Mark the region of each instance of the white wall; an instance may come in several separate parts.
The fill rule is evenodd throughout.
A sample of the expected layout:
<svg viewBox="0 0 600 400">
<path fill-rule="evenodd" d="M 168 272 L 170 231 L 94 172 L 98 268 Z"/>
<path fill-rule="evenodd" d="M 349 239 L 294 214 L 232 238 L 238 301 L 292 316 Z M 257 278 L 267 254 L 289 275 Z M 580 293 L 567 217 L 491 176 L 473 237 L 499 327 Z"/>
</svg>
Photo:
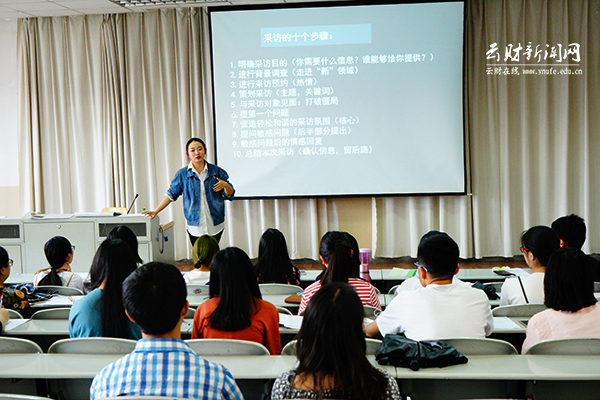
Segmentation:
<svg viewBox="0 0 600 400">
<path fill-rule="evenodd" d="M 0 144 L 0 215 L 20 215 L 18 160 L 18 119 L 18 100 L 17 43 L 17 20 L 4 21 L 0 19 Z"/>
</svg>

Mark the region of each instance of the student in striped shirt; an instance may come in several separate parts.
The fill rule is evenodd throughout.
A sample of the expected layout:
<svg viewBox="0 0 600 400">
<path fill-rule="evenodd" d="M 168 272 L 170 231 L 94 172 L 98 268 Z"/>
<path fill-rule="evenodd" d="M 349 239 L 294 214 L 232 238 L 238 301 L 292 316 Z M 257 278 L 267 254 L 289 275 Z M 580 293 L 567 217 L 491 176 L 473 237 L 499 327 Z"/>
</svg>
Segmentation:
<svg viewBox="0 0 600 400">
<path fill-rule="evenodd" d="M 178 269 L 171 265 L 158 262 L 151 262 L 140 267 L 127 278 L 123 285 L 123 297 L 126 313 L 142 330 L 142 338 L 138 341 L 134 351 L 106 367 L 96 375 L 90 389 L 90 400 L 118 396 L 164 396 L 197 399 L 244 399 L 231 374 L 224 366 L 202 359 L 184 342 L 180 338 L 181 323 L 188 310 L 186 285 Z"/>
<path fill-rule="evenodd" d="M 368 282 L 359 278 L 359 266 L 353 256 L 353 252 L 351 242 L 347 233 L 336 231 L 329 231 L 322 238 L 320 244 L 320 254 L 322 262 L 326 268 L 318 281 L 310 285 L 304 290 L 299 308 L 301 314 L 306 307 L 310 299 L 323 285 L 336 282 L 348 283 L 355 289 L 364 305 L 369 305 L 381 309 L 381 306 L 375 288 Z"/>
</svg>

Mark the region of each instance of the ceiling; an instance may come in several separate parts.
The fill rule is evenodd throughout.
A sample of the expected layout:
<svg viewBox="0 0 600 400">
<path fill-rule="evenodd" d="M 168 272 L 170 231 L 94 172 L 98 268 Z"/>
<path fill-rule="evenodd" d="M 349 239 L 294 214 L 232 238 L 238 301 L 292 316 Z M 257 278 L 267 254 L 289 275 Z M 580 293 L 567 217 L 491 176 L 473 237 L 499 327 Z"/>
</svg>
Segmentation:
<svg viewBox="0 0 600 400">
<path fill-rule="evenodd" d="M 278 3 L 293 2 L 304 2 L 308 0 L 188 0 L 114 0 L 118 3 L 109 0 L 0 0 L 0 20 L 35 17 L 71 16 L 76 15 L 139 12 L 148 11 L 158 8 L 181 7 L 188 7 L 206 5 L 228 5 Z M 128 4 L 124 6 L 116 3 Z"/>
</svg>

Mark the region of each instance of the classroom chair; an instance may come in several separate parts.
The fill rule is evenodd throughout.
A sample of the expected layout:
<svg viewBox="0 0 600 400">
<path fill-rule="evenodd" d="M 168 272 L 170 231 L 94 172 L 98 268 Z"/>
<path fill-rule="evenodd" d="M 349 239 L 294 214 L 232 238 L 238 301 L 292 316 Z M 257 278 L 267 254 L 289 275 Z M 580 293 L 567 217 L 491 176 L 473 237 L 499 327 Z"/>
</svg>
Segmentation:
<svg viewBox="0 0 600 400">
<path fill-rule="evenodd" d="M 382 341 L 378 339 L 365 338 L 366 344 L 366 355 L 374 355 L 381 345 Z M 281 355 L 291 355 L 296 356 L 296 346 L 297 340 L 292 340 L 287 344 L 283 347 Z"/>
<path fill-rule="evenodd" d="M 259 356 L 266 355 L 270 355 L 268 349 L 262 344 L 250 341 L 231 339 L 189 339 L 184 341 L 200 356 L 208 356 L 249 355 L 254 355 Z"/>
<path fill-rule="evenodd" d="M 192 307 L 189 307 L 186 316 L 183 318 L 188 319 L 193 319 L 195 314 L 196 309 Z"/>
<path fill-rule="evenodd" d="M 9 354 L 20 353 L 43 353 L 42 348 L 34 342 L 26 339 L 8 337 L 0 336 L 0 352 Z M 0 392 L 7 393 L 14 393 L 30 395 L 34 395 L 38 393 L 35 379 L 16 379 L 4 378 L 0 380 Z"/>
<path fill-rule="evenodd" d="M 52 293 L 61 295 L 65 296 L 84 295 L 84 294 L 79 288 L 60 286 L 45 285 L 43 286 L 36 286 L 33 293 Z"/>
<path fill-rule="evenodd" d="M 398 284 L 393 286 L 388 290 L 388 294 L 390 295 L 392 295 L 396 296 L 396 289 L 402 284 Z"/>
<path fill-rule="evenodd" d="M 23 319 L 23 317 L 20 313 L 15 310 L 11 309 L 7 309 L 9 314 L 9 318 L 12 319 Z"/>
<path fill-rule="evenodd" d="M 283 314 L 290 315 L 294 315 L 291 311 L 284 307 L 278 306 L 276 306 L 278 313 Z"/>
<path fill-rule="evenodd" d="M 84 337 L 80 338 L 76 338 L 62 339 L 55 342 L 48 348 L 48 353 L 60 353 L 83 354 L 129 354 L 134 350 L 137 342 L 135 340 L 129 339 L 101 337 Z"/>
<path fill-rule="evenodd" d="M 457 349 L 462 354 L 466 356 L 473 355 L 517 355 L 519 354 L 516 348 L 510 343 L 502 340 L 490 338 L 450 338 L 443 340 Z"/>
<path fill-rule="evenodd" d="M 304 290 L 299 286 L 286 284 L 272 283 L 264 283 L 258 285 L 262 295 L 290 295 L 300 293 Z"/>
<path fill-rule="evenodd" d="M 552 339 L 540 341 L 529 348 L 526 353 L 528 355 L 590 355 L 600 355 L 600 338 L 565 338 L 563 339 Z"/>
<path fill-rule="evenodd" d="M 51 308 L 37 311 L 31 315 L 31 319 L 44 319 L 61 320 L 69 318 L 70 308 Z"/>
<path fill-rule="evenodd" d="M 542 304 L 519 304 L 517 305 L 512 305 L 496 307 L 492 311 L 493 316 L 496 317 L 504 316 L 509 317 L 518 317 L 531 318 L 535 314 L 544 310 L 548 307 Z"/>
<path fill-rule="evenodd" d="M 365 318 L 369 318 L 373 319 L 377 317 L 381 314 L 381 310 L 375 307 L 368 305 L 364 305 L 364 312 Z"/>
<path fill-rule="evenodd" d="M 47 397 L 43 397 L 32 395 L 16 394 L 0 393 L 0 400 L 53 400 L 49 398 Z"/>
</svg>

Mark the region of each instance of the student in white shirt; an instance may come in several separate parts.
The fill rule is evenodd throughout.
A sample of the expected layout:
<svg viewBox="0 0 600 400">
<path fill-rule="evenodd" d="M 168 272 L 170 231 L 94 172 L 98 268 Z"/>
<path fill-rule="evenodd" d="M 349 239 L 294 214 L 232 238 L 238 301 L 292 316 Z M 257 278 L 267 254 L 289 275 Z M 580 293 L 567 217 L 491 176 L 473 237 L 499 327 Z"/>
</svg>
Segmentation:
<svg viewBox="0 0 600 400">
<path fill-rule="evenodd" d="M 565 247 L 556 251 L 552 256 L 548 264 L 544 280 L 545 304 L 548 309 L 538 313 L 531 318 L 528 324 L 522 351 L 524 353 L 533 345 L 540 341 L 550 339 L 585 337 L 600 337 L 600 311 L 594 294 L 593 271 L 587 257 L 580 249 Z"/>
<path fill-rule="evenodd" d="M 44 252 L 50 267 L 39 270 L 34 274 L 34 286 L 57 286 L 74 287 L 84 292 L 84 287 L 82 277 L 72 272 L 70 265 L 73 260 L 74 252 L 75 247 L 71 245 L 68 239 L 62 236 L 55 236 L 46 242 L 44 246 Z"/>
<path fill-rule="evenodd" d="M 374 337 L 390 334 L 404 333 L 408 337 L 415 340 L 438 339 L 457 337 L 469 337 L 482 338 L 493 333 L 493 319 L 488 299 L 483 291 L 453 282 L 453 277 L 458 271 L 459 250 L 457 243 L 444 232 L 430 231 L 422 237 L 419 245 L 417 257 L 418 276 L 423 288 L 399 293 L 375 321 L 367 326 L 366 331 L 367 336 Z"/>
<path fill-rule="evenodd" d="M 559 248 L 559 239 L 555 232 L 550 228 L 546 226 L 535 226 L 524 232 L 521 238 L 521 245 L 520 249 L 524 256 L 525 261 L 528 267 L 532 269 L 532 274 L 524 277 L 507 278 L 501 289 L 501 296 L 500 305 L 527 304 L 544 303 L 544 275 L 548 261 L 553 252 Z"/>
</svg>

